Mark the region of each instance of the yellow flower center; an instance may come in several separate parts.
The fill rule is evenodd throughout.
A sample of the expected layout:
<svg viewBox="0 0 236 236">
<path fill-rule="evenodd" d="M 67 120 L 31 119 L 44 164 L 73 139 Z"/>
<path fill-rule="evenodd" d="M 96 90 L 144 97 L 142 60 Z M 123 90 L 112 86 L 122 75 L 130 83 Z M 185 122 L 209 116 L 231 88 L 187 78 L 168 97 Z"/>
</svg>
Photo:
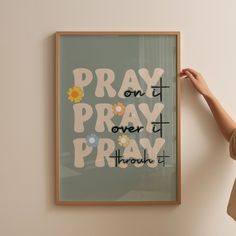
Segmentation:
<svg viewBox="0 0 236 236">
<path fill-rule="evenodd" d="M 71 94 L 72 97 L 74 98 L 78 97 L 78 92 L 76 91 L 72 91 Z"/>
</svg>

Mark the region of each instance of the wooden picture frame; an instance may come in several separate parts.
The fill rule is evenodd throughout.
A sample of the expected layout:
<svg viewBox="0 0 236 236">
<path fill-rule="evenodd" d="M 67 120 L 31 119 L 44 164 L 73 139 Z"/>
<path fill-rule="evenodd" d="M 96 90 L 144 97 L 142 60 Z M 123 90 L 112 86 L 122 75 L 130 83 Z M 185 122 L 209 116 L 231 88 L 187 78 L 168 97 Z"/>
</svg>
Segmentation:
<svg viewBox="0 0 236 236">
<path fill-rule="evenodd" d="M 116 32 L 93 32 L 56 32 L 56 163 L 55 204 L 60 205 L 174 205 L 181 203 L 181 162 L 180 117 L 180 86 L 177 78 L 180 71 L 180 32 Z M 128 156 L 138 153 L 142 156 Z"/>
</svg>

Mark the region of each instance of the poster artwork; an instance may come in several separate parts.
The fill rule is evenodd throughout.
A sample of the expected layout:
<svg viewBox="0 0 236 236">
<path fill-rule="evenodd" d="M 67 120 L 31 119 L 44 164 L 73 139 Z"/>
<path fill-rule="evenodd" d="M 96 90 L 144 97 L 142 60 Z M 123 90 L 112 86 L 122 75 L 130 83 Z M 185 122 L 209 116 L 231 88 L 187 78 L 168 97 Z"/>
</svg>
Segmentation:
<svg viewBox="0 0 236 236">
<path fill-rule="evenodd" d="M 56 192 L 56 203 L 60 205 L 115 205 L 180 204 L 180 145 L 179 82 L 177 78 L 180 68 L 179 62 L 180 58 L 179 52 L 180 38 L 179 32 L 56 32 L 56 39 Z"/>
</svg>

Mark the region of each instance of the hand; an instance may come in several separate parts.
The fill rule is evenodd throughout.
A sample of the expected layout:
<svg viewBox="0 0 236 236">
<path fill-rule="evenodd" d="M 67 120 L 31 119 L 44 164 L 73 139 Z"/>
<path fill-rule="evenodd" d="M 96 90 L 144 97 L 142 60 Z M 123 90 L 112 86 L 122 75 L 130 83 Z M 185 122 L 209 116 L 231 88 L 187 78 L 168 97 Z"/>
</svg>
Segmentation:
<svg viewBox="0 0 236 236">
<path fill-rule="evenodd" d="M 204 96 L 209 96 L 211 93 L 210 88 L 209 90 L 208 86 L 203 77 L 200 73 L 192 69 L 188 68 L 187 69 L 183 69 L 180 73 L 180 79 L 182 79 L 186 78 L 190 79 L 190 80 L 194 87 L 198 92 Z"/>
</svg>

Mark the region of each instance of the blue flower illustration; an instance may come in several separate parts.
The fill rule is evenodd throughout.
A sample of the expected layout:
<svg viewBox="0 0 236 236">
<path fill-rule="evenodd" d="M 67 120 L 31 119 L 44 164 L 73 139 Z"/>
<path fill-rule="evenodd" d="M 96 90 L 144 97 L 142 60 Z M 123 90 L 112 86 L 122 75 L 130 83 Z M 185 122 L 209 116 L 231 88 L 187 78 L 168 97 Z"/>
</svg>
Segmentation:
<svg viewBox="0 0 236 236">
<path fill-rule="evenodd" d="M 91 135 L 87 135 L 86 142 L 87 140 L 87 145 L 92 147 L 96 147 L 98 145 L 99 137 L 95 134 L 89 134 Z"/>
</svg>

